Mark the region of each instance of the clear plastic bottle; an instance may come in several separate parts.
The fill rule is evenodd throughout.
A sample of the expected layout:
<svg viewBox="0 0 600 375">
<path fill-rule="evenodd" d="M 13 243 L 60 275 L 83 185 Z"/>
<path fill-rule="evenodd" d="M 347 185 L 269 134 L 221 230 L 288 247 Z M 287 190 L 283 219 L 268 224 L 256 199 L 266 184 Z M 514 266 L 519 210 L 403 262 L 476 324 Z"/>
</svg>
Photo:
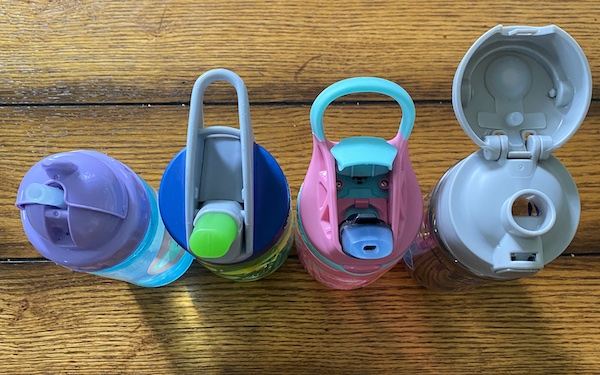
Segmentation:
<svg viewBox="0 0 600 375">
<path fill-rule="evenodd" d="M 425 196 L 424 203 L 423 221 L 417 237 L 409 250 L 404 256 L 404 265 L 410 276 L 426 288 L 439 291 L 461 291 L 496 280 L 502 280 L 483 276 L 463 265 L 443 243 L 439 236 L 437 225 L 436 205 L 439 191 L 438 190 L 443 183 L 443 178 L 429 195 Z"/>
<path fill-rule="evenodd" d="M 285 226 L 285 230 L 279 238 L 276 244 L 271 247 L 265 252 L 254 259 L 236 264 L 220 264 L 212 263 L 199 259 L 198 260 L 202 265 L 214 273 L 231 280 L 238 281 L 253 281 L 264 277 L 276 271 L 285 261 L 290 253 L 294 238 L 292 237 L 293 227 L 291 222 Z"/>
<path fill-rule="evenodd" d="M 160 216 L 155 191 L 130 169 L 118 161 L 100 152 L 80 150 L 51 155 L 34 165 L 23 178 L 19 190 L 16 204 L 21 210 L 22 223 L 26 234 L 33 245 L 43 256 L 68 269 L 125 281 L 144 287 L 157 287 L 171 283 L 185 273 L 191 264 L 193 257 L 179 247 L 166 230 Z"/>
<path fill-rule="evenodd" d="M 306 270 L 314 279 L 322 284 L 331 288 L 343 290 L 349 290 L 361 288 L 373 283 L 399 262 L 402 259 L 398 257 L 382 265 L 365 265 L 357 267 L 347 266 L 334 263 L 321 254 L 318 250 L 313 247 L 306 237 L 306 236 L 300 223 L 296 231 L 296 244 L 298 256 L 301 263 Z"/>
<path fill-rule="evenodd" d="M 574 134 L 585 118 L 591 99 L 592 82 L 588 62 L 579 45 L 563 30 L 553 25 L 542 27 L 516 26 L 504 27 L 500 25 L 491 29 L 474 43 L 461 62 L 454 77 L 452 102 L 457 119 L 464 131 L 481 149 L 461 161 L 445 174 L 427 199 L 420 233 L 404 257 L 405 266 L 412 277 L 427 288 L 445 291 L 458 291 L 493 281 L 511 280 L 533 275 L 558 256 L 568 247 L 576 232 L 580 214 L 580 200 L 575 182 L 563 164 L 551 154 Z"/>
</svg>

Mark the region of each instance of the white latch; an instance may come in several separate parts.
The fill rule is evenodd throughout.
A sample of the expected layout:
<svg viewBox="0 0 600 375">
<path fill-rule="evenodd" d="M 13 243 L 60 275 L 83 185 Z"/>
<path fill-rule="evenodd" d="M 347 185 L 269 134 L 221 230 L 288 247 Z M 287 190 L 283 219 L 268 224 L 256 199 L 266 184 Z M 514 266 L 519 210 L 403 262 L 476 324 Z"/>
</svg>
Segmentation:
<svg viewBox="0 0 600 375">
<path fill-rule="evenodd" d="M 531 159 L 535 161 L 547 159 L 550 156 L 553 144 L 552 136 L 542 135 L 529 135 L 525 141 L 526 149 L 524 150 L 510 150 L 508 138 L 506 135 L 492 135 L 484 137 L 484 147 L 482 145 L 483 155 L 486 160 L 493 161 L 504 159 Z"/>
</svg>

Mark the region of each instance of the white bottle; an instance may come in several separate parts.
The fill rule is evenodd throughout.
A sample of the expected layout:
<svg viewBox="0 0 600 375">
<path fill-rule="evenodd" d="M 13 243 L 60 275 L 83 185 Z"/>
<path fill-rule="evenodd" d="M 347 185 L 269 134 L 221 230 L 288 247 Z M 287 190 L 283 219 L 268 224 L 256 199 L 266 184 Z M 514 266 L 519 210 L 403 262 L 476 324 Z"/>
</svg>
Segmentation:
<svg viewBox="0 0 600 375">
<path fill-rule="evenodd" d="M 481 149 L 452 167 L 441 179 L 427 199 L 421 232 L 404 259 L 410 275 L 427 288 L 452 291 L 464 289 L 491 281 L 510 280 L 534 274 L 564 251 L 575 235 L 580 215 L 580 202 L 575 182 L 563 164 L 551 154 L 574 134 L 584 119 L 590 104 L 592 86 L 590 69 L 585 55 L 573 38 L 560 28 L 552 25 L 544 27 L 495 27 L 482 36 L 468 51 L 458 67 L 453 84 L 453 107 L 459 123 L 467 134 Z"/>
</svg>

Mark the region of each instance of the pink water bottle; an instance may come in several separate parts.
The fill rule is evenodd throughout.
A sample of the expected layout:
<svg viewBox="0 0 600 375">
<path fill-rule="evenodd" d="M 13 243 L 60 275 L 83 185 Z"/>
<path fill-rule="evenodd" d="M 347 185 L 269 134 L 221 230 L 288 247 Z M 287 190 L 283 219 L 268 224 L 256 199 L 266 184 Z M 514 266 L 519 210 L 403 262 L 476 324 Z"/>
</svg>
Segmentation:
<svg viewBox="0 0 600 375">
<path fill-rule="evenodd" d="M 376 280 L 400 260 L 419 229 L 422 211 L 422 200 L 420 188 L 410 162 L 407 141 L 412 129 L 415 117 L 414 103 L 407 92 L 397 84 L 380 78 L 366 77 L 357 77 L 340 81 L 326 88 L 316 99 L 311 109 L 310 116 L 313 138 L 313 155 L 297 201 L 297 249 L 300 260 L 309 273 L 318 281 L 330 287 L 340 289 L 353 289 L 366 286 Z M 328 105 L 338 98 L 352 93 L 378 93 L 390 96 L 398 102 L 402 110 L 402 118 L 397 136 L 390 140 L 366 136 L 346 138 L 336 143 L 325 138 L 323 116 Z"/>
</svg>

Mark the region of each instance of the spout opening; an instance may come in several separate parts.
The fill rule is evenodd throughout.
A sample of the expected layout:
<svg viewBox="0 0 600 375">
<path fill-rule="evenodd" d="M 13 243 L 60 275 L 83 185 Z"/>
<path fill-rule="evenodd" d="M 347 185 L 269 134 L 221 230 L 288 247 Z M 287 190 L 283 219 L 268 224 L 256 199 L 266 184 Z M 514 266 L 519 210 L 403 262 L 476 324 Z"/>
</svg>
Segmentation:
<svg viewBox="0 0 600 375">
<path fill-rule="evenodd" d="M 504 220 L 506 228 L 510 233 L 523 237 L 530 237 L 539 236 L 548 232 L 554 226 L 556 219 L 556 210 L 554 204 L 546 195 L 539 191 L 528 189 L 519 191 L 506 201 L 504 213 Z"/>
</svg>

